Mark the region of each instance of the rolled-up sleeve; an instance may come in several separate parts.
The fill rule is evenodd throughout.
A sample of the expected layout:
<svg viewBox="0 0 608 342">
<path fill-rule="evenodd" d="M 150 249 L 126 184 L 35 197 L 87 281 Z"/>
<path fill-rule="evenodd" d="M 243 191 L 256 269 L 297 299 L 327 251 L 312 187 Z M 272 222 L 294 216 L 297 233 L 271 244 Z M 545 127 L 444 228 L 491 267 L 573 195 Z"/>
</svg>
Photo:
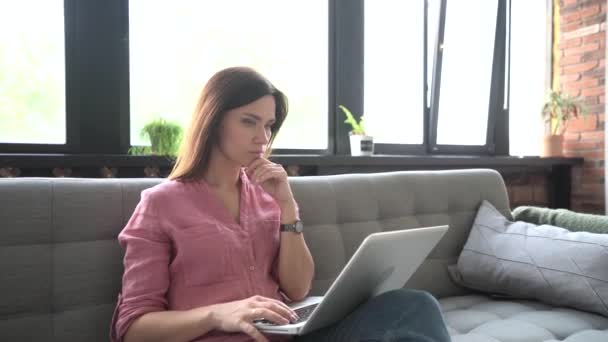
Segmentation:
<svg viewBox="0 0 608 342">
<path fill-rule="evenodd" d="M 122 290 L 118 297 L 118 302 L 113 316 L 110 335 L 112 341 L 116 342 L 121 341 L 134 320 L 149 312 L 155 312 L 167 310 L 167 301 L 166 296 L 170 281 L 169 276 L 169 268 L 171 243 L 167 235 L 162 229 L 157 214 L 152 205 L 152 200 L 145 190 L 141 200 L 127 224 L 119 235 L 118 240 L 125 252 L 124 261 L 124 272 L 122 280 Z"/>
</svg>

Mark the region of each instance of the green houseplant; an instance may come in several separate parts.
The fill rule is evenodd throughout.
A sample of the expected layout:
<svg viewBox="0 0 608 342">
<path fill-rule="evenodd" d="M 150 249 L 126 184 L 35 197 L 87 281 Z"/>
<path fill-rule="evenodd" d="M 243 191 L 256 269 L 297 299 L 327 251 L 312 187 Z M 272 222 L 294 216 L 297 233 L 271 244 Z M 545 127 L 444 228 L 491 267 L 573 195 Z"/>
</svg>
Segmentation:
<svg viewBox="0 0 608 342">
<path fill-rule="evenodd" d="M 132 154 L 152 154 L 164 156 L 175 157 L 177 154 L 181 141 L 183 132 L 182 128 L 178 124 L 159 118 L 145 125 L 141 130 L 140 135 L 142 138 L 150 141 L 150 146 L 134 146 L 128 151 Z"/>
<path fill-rule="evenodd" d="M 586 108 L 582 99 L 568 95 L 560 91 L 550 91 L 548 94 L 541 111 L 545 132 L 542 156 L 562 156 L 563 133 L 566 131 L 569 121 L 586 115 Z"/>
<path fill-rule="evenodd" d="M 559 135 L 563 134 L 567 127 L 568 121 L 579 117 L 580 116 L 586 116 L 586 108 L 582 100 L 563 93 L 559 91 L 551 91 L 548 95 L 542 109 L 542 115 L 545 126 L 545 133 L 548 135 Z"/>
<path fill-rule="evenodd" d="M 365 130 L 364 123 L 364 118 L 362 115 L 358 123 L 351 111 L 347 107 L 343 105 L 339 105 L 339 107 L 344 113 L 346 117 L 345 123 L 347 123 L 351 126 L 351 130 L 349 133 L 350 146 L 351 150 L 351 155 L 356 156 L 364 156 L 373 154 L 373 137 L 367 135 Z"/>
</svg>

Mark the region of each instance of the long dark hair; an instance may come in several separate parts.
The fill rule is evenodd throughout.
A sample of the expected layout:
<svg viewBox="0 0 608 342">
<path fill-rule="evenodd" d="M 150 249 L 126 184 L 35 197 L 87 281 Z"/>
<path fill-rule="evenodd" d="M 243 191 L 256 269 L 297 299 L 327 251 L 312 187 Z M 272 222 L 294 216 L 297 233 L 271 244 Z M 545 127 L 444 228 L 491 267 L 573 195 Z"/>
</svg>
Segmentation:
<svg viewBox="0 0 608 342">
<path fill-rule="evenodd" d="M 187 129 L 174 167 L 168 179 L 185 181 L 199 179 L 207 169 L 212 147 L 219 142 L 219 129 L 226 112 L 232 109 L 240 107 L 267 95 L 272 95 L 276 103 L 275 122 L 271 128 L 271 135 L 269 145 L 266 154 L 270 155 L 270 148 L 287 114 L 288 105 L 286 96 L 264 77 L 252 68 L 244 67 L 232 67 L 220 71 L 213 75 L 202 90 L 190 123 Z"/>
</svg>

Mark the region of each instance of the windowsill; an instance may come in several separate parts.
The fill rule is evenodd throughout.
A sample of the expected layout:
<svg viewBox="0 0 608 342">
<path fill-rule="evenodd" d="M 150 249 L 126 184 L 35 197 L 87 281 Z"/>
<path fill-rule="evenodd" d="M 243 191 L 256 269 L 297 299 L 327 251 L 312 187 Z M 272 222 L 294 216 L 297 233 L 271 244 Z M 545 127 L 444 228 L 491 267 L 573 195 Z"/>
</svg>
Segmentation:
<svg viewBox="0 0 608 342">
<path fill-rule="evenodd" d="M 355 157 L 348 155 L 275 155 L 270 158 L 275 162 L 285 165 L 350 166 L 420 166 L 439 167 L 443 166 L 450 167 L 499 167 L 503 166 L 512 167 L 547 167 L 559 165 L 583 165 L 583 157 L 553 157 L 549 158 L 531 157 L 497 156 L 447 155 L 379 155 Z M 56 167 L 86 167 L 95 166 L 118 167 L 144 167 L 151 166 L 164 167 L 173 165 L 173 159 L 159 156 L 147 156 L 91 154 L 5 154 L 0 153 L 0 167 L 24 167 L 33 168 Z"/>
</svg>

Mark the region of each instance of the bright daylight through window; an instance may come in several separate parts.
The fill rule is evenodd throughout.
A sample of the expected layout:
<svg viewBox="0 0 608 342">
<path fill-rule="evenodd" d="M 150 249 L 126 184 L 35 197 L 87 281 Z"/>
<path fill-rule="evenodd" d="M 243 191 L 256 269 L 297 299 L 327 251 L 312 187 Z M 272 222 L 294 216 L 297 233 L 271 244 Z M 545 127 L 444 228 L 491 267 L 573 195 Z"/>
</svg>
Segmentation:
<svg viewBox="0 0 608 342">
<path fill-rule="evenodd" d="M 19 143 L 62 144 L 66 142 L 65 66 L 64 11 L 63 0 L 19 0 L 19 1 L 0 1 L 0 143 Z"/>
<path fill-rule="evenodd" d="M 498 6 L 498 0 L 462 0 L 460 1 L 446 1 L 446 16 L 443 46 L 443 53 L 438 114 L 437 143 L 448 145 L 485 145 L 488 121 L 489 101 L 496 26 L 496 18 Z M 475 17 L 471 19 L 471 8 L 475 8 Z"/>
<path fill-rule="evenodd" d="M 380 0 L 365 1 L 364 74 L 364 119 L 367 132 L 372 135 L 377 143 L 407 144 L 423 144 L 423 131 L 424 105 L 423 100 L 424 52 L 424 1 Z"/>
<path fill-rule="evenodd" d="M 264 75 L 289 97 L 289 115 L 272 148 L 315 149 L 326 149 L 328 145 L 328 5 L 326 1 L 294 1 L 272 0 L 256 1 L 244 0 L 200 1 L 196 0 L 171 2 L 152 0 L 130 0 L 129 4 L 130 30 L 130 65 L 131 145 L 144 144 L 139 135 L 141 128 L 148 122 L 160 117 L 173 121 L 185 127 L 188 123 L 197 98 L 202 88 L 211 75 L 223 68 L 242 65 L 253 67 Z"/>
</svg>

